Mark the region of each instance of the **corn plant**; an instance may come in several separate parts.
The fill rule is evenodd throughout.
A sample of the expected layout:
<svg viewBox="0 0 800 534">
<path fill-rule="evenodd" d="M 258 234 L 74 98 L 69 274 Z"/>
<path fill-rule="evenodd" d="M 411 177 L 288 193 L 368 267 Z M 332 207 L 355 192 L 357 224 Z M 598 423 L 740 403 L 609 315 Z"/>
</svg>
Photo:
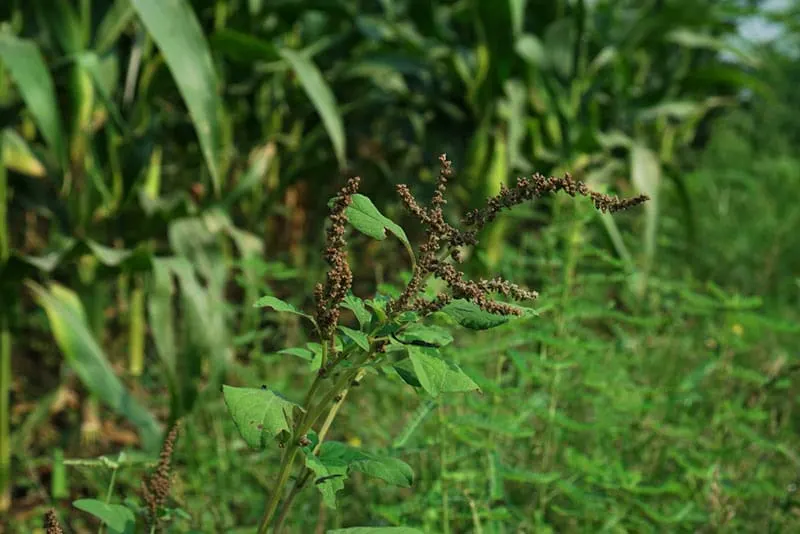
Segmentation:
<svg viewBox="0 0 800 534">
<path fill-rule="evenodd" d="M 454 362 L 444 359 L 439 349 L 454 340 L 448 330 L 429 322 L 434 316 L 444 315 L 464 327 L 480 331 L 498 326 L 513 318 L 535 313 L 532 309 L 496 300 L 494 294 L 522 302 L 535 300 L 538 294 L 501 278 L 470 280 L 456 267 L 463 258 L 463 249 L 477 245 L 479 232 L 496 219 L 499 213 L 515 206 L 557 192 L 589 197 L 600 212 L 614 212 L 644 203 L 648 198 L 643 195 L 624 200 L 597 193 L 570 177 L 549 178 L 539 175 L 518 179 L 514 188 L 504 188 L 484 206 L 463 216 L 461 230 L 444 220 L 445 192 L 453 173 L 451 163 L 443 154 L 436 189 L 428 207 L 420 204 L 405 184 L 396 189 L 404 205 L 425 229 L 425 241 L 414 251 L 404 230 L 379 211 L 368 197 L 358 194 L 359 178 L 352 178 L 331 202 L 324 258 L 330 267 L 324 282 L 316 285 L 314 292 L 315 309 L 310 315 L 271 295 L 258 300 L 254 305 L 301 316 L 312 324 L 319 341 L 306 347 L 286 348 L 285 352 L 311 360 L 314 378 L 300 403 L 265 385 L 249 388 L 222 386 L 227 407 L 246 444 L 256 448 L 278 445 L 283 450 L 275 484 L 268 495 L 258 534 L 266 533 L 274 521 L 274 530 L 279 532 L 296 495 L 312 480 L 329 507 L 335 507 L 336 495 L 350 472 L 357 471 L 399 486 L 410 486 L 414 478 L 410 467 L 399 459 L 365 452 L 325 438 L 349 391 L 372 374 L 397 374 L 409 385 L 432 395 L 480 390 L 477 383 Z M 349 264 L 346 237 L 346 222 L 361 233 L 382 240 L 390 233 L 399 239 L 409 253 L 413 271 L 404 289 L 392 297 L 380 294 L 366 300 L 352 294 L 353 275 Z M 358 324 L 347 326 L 339 323 L 343 308 L 352 312 Z M 293 474 L 295 482 L 287 496 L 283 492 Z M 301 459 L 299 471 L 294 468 L 298 455 Z M 444 287 L 429 285 L 437 279 Z"/>
</svg>

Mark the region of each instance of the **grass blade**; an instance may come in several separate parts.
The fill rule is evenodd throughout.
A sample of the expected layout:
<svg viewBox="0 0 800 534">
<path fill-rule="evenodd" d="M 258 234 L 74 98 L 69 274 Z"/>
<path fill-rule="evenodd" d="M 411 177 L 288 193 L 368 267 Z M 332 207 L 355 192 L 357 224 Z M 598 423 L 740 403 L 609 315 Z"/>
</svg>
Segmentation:
<svg viewBox="0 0 800 534">
<path fill-rule="evenodd" d="M 142 22 L 162 53 L 188 109 L 196 130 L 201 148 L 210 172 L 215 191 L 218 195 L 222 188 L 220 167 L 222 160 L 222 134 L 223 103 L 218 91 L 218 82 L 209 47 L 197 18 L 187 0 L 130 0 Z"/>
<path fill-rule="evenodd" d="M 54 82 L 37 45 L 31 41 L 20 39 L 12 35 L 0 32 L 0 61 L 5 64 L 23 99 L 33 116 L 42 136 L 53 151 L 59 164 L 63 167 L 66 163 L 66 142 L 64 136 L 62 122 L 58 109 Z"/>
<path fill-rule="evenodd" d="M 160 431 L 156 420 L 125 388 L 114 372 L 102 349 L 91 333 L 83 306 L 75 293 L 69 289 L 57 284 L 51 284 L 49 290 L 32 282 L 27 282 L 28 287 L 32 290 L 37 301 L 44 309 L 48 317 L 55 340 L 68 363 L 88 389 L 111 408 L 128 419 L 138 427 L 144 448 L 150 451 L 158 450 L 160 444 Z"/>
<path fill-rule="evenodd" d="M 331 140 L 340 168 L 345 168 L 346 148 L 346 142 L 343 121 L 332 90 L 317 67 L 310 58 L 303 54 L 292 50 L 285 49 L 280 51 L 280 56 L 289 63 L 296 74 L 304 90 L 322 119 L 325 128 Z"/>
</svg>

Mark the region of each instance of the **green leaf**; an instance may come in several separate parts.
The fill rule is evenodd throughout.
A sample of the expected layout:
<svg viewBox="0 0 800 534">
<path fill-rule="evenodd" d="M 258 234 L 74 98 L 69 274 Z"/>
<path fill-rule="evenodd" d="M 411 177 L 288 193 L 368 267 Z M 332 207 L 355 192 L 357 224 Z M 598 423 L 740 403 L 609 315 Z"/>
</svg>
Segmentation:
<svg viewBox="0 0 800 534">
<path fill-rule="evenodd" d="M 644 274 L 648 272 L 654 259 L 656 248 L 658 217 L 658 201 L 661 178 L 661 167 L 657 155 L 650 149 L 641 143 L 635 143 L 631 150 L 631 181 L 639 193 L 647 194 L 651 199 L 644 205 L 646 217 L 646 228 L 644 238 L 644 251 L 645 259 Z"/>
<path fill-rule="evenodd" d="M 442 359 L 437 349 L 408 345 L 407 349 L 417 377 L 425 390 L 433 396 L 437 396 L 441 393 L 480 390 L 476 383 L 470 378 L 454 363 Z"/>
<path fill-rule="evenodd" d="M 111 530 L 120 534 L 130 530 L 135 526 L 135 517 L 132 511 L 126 506 L 115 504 L 110 504 L 94 499 L 78 499 L 71 504 L 76 508 L 86 512 L 98 518 Z"/>
<path fill-rule="evenodd" d="M 398 526 L 396 527 L 354 527 L 338 529 L 328 530 L 326 534 L 424 534 L 419 530 L 414 528 Z"/>
<path fill-rule="evenodd" d="M 300 347 L 294 347 L 290 348 L 283 349 L 278 352 L 280 354 L 284 354 L 298 357 L 305 360 L 310 361 L 314 359 L 315 352 L 309 349 Z"/>
<path fill-rule="evenodd" d="M 118 266 L 133 255 L 132 251 L 124 249 L 116 249 L 104 246 L 92 240 L 87 239 L 85 242 L 87 246 L 98 260 L 104 265 L 114 267 Z"/>
<path fill-rule="evenodd" d="M 306 314 L 291 304 L 272 296 L 264 296 L 257 300 L 253 307 L 260 308 L 267 307 L 279 312 L 283 312 L 290 313 L 304 317 L 313 321 L 313 319 L 310 315 Z"/>
<path fill-rule="evenodd" d="M 369 338 L 365 333 L 343 326 L 339 326 L 338 328 L 349 337 L 353 340 L 358 347 L 368 352 L 370 347 Z"/>
<path fill-rule="evenodd" d="M 371 313 L 368 311 L 364 302 L 361 298 L 357 297 L 350 293 L 345 298 L 341 306 L 346 309 L 348 309 L 353 312 L 362 328 L 368 325 L 371 320 Z"/>
<path fill-rule="evenodd" d="M 413 323 L 405 329 L 397 333 L 395 337 L 400 341 L 407 344 L 420 343 L 436 346 L 445 346 L 452 342 L 453 338 L 449 331 L 441 327 L 433 325 L 426 325 Z"/>
<path fill-rule="evenodd" d="M 358 230 L 368 236 L 378 240 L 382 240 L 386 238 L 386 230 L 388 230 L 401 240 L 406 247 L 410 249 L 410 243 L 403 229 L 398 225 L 386 217 L 379 211 L 368 197 L 360 194 L 356 194 L 352 196 L 352 204 L 347 208 L 346 213 L 349 223 Z"/>
<path fill-rule="evenodd" d="M 105 354 L 91 332 L 84 309 L 77 295 L 67 288 L 57 284 L 51 284 L 49 291 L 35 283 L 27 282 L 28 287 L 32 290 L 37 301 L 44 309 L 49 320 L 53 335 L 67 362 L 90 391 L 111 408 L 128 419 L 138 427 L 144 447 L 149 451 L 157 450 L 160 445 L 161 432 L 155 419 L 124 387 L 115 374 Z"/>
<path fill-rule="evenodd" d="M 413 368 L 413 365 L 410 360 L 406 358 L 397 363 L 392 366 L 393 368 L 404 382 L 414 387 L 423 387 Z"/>
<path fill-rule="evenodd" d="M 320 71 L 311 59 L 305 54 L 288 49 L 284 49 L 279 52 L 281 57 L 288 62 L 296 74 L 301 85 L 322 119 L 325 128 L 331 140 L 340 168 L 344 168 L 346 164 L 346 141 L 343 123 L 333 92 Z"/>
<path fill-rule="evenodd" d="M 457 299 L 449 303 L 440 310 L 453 318 L 457 323 L 464 327 L 474 330 L 483 330 L 493 328 L 507 323 L 510 317 L 490 313 L 482 309 L 476 303 L 462 299 Z"/>
<path fill-rule="evenodd" d="M 277 393 L 264 386 L 260 388 L 241 388 L 223 385 L 223 394 L 226 405 L 242 437 L 251 448 L 265 448 L 268 438 L 275 437 L 283 431 L 289 432 L 293 409 L 301 407 Z"/>
<path fill-rule="evenodd" d="M 220 168 L 222 157 L 222 130 L 223 102 L 218 92 L 218 82 L 209 48 L 198 20 L 188 0 L 130 0 L 140 19 L 162 53 L 188 109 L 198 136 L 201 149 L 209 169 L 215 191 L 219 193 L 222 187 Z"/>
<path fill-rule="evenodd" d="M 129 0 L 116 0 L 113 4 L 106 12 L 96 31 L 94 52 L 100 55 L 111 48 L 131 21 L 135 15 L 134 11 Z"/>
<path fill-rule="evenodd" d="M 37 45 L 32 41 L 20 39 L 7 33 L 0 31 L 0 59 L 7 68 L 42 135 L 55 155 L 57 161 L 63 168 L 67 161 L 67 148 L 53 80 Z"/>
<path fill-rule="evenodd" d="M 254 37 L 248 34 L 225 28 L 214 33 L 210 39 L 210 44 L 215 50 L 224 54 L 231 59 L 249 63 L 257 61 L 276 61 L 280 60 L 280 55 L 276 47 L 271 43 L 265 40 Z"/>
<path fill-rule="evenodd" d="M 396 458 L 369 453 L 340 442 L 331 441 L 323 443 L 320 452 L 320 460 L 327 465 L 336 465 L 343 464 L 348 466 L 351 471 L 357 471 L 401 487 L 409 487 L 413 484 L 414 474 L 410 466 L 401 460 Z"/>
<path fill-rule="evenodd" d="M 321 459 L 312 454 L 306 454 L 306 465 L 316 476 L 314 483 L 323 496 L 323 500 L 328 507 L 332 508 L 336 508 L 336 493 L 344 487 L 344 481 L 347 476 L 347 467 L 343 464 L 326 465 Z"/>
<path fill-rule="evenodd" d="M 10 128 L 5 128 L 2 132 L 2 149 L 0 152 L 0 164 L 7 168 L 23 174 L 36 177 L 42 177 L 46 175 L 46 170 L 44 166 L 30 148 L 27 143 L 17 132 Z"/>
</svg>

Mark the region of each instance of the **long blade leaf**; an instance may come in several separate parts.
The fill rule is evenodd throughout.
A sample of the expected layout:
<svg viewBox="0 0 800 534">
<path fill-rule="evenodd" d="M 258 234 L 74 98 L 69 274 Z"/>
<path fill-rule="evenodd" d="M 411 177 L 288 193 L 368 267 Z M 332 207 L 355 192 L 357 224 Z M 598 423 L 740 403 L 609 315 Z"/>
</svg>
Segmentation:
<svg viewBox="0 0 800 534">
<path fill-rule="evenodd" d="M 219 194 L 222 186 L 220 168 L 222 157 L 222 133 L 223 103 L 218 90 L 218 83 L 208 44 L 195 14 L 186 0 L 131 0 L 134 9 L 162 53 L 188 109 L 196 130 L 202 151 L 209 169 L 215 191 Z"/>
<path fill-rule="evenodd" d="M 53 151 L 60 165 L 64 166 L 66 162 L 66 143 L 63 132 L 62 122 L 58 109 L 54 82 L 37 45 L 32 41 L 20 39 L 12 35 L 0 32 L 0 61 L 5 64 L 23 99 L 34 118 L 42 136 Z"/>
</svg>

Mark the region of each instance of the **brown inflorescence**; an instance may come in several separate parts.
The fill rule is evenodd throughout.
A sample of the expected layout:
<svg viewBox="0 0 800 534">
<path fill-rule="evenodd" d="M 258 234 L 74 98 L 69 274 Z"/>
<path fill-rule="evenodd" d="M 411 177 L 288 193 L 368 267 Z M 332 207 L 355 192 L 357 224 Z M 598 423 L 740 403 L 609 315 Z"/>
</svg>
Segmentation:
<svg viewBox="0 0 800 534">
<path fill-rule="evenodd" d="M 592 191 L 582 182 L 573 180 L 569 174 L 562 178 L 547 177 L 537 174 L 529 178 L 519 178 L 514 188 L 503 187 L 498 195 L 489 199 L 485 207 L 468 213 L 463 221 L 468 230 L 457 229 L 445 221 L 442 208 L 446 203 L 445 195 L 447 184 L 453 174 L 452 163 L 442 154 L 437 185 L 430 207 L 421 206 L 406 185 L 399 185 L 396 190 L 407 210 L 425 227 L 426 241 L 420 246 L 419 257 L 410 281 L 401 295 L 389 303 L 389 311 L 395 313 L 411 310 L 426 314 L 439 310 L 455 298 L 467 299 L 486 311 L 502 315 L 521 315 L 520 308 L 490 298 L 491 293 L 497 293 L 517 301 L 535 300 L 539 293 L 521 287 L 501 278 L 471 281 L 448 260 L 461 263 L 460 247 L 477 244 L 477 233 L 496 218 L 500 211 L 548 194 L 563 191 L 572 196 L 580 195 L 590 197 L 596 208 L 602 211 L 614 212 L 638 205 L 649 199 L 645 194 L 628 199 L 621 199 Z M 430 300 L 418 296 L 427 280 L 432 275 L 443 280 L 450 290 L 450 294 L 443 293 Z"/>
<path fill-rule="evenodd" d="M 46 534 L 64 534 L 64 532 L 60 525 L 55 512 L 53 509 L 49 509 L 45 515 L 45 524 Z"/>
<path fill-rule="evenodd" d="M 533 199 L 540 198 L 547 194 L 563 191 L 573 197 L 577 195 L 590 197 L 596 208 L 603 212 L 617 212 L 641 204 L 650 198 L 646 195 L 640 195 L 627 199 L 621 199 L 590 190 L 586 184 L 580 181 L 573 180 L 568 173 L 563 178 L 551 177 L 546 177 L 538 173 L 529 178 L 523 177 L 518 178 L 515 187 L 510 189 L 504 186 L 498 194 L 487 201 L 487 205 L 483 208 L 474 210 L 467 214 L 463 221 L 466 225 L 475 227 L 479 229 L 495 219 L 500 212 Z"/>
<path fill-rule="evenodd" d="M 345 226 L 347 222 L 346 210 L 352 202 L 352 196 L 357 193 L 360 181 L 359 177 L 354 177 L 342 188 L 334 199 L 329 218 L 332 223 L 327 231 L 326 246 L 324 257 L 330 268 L 327 273 L 325 283 L 317 284 L 314 291 L 316 305 L 315 312 L 315 319 L 324 339 L 332 339 L 334 330 L 338 324 L 339 316 L 339 306 L 346 296 L 352 285 L 353 277 L 348 263 L 347 244 L 345 238 Z"/>
<path fill-rule="evenodd" d="M 175 445 L 179 430 L 179 423 L 176 423 L 169 432 L 162 446 L 158 463 L 154 471 L 150 474 L 145 476 L 142 485 L 142 494 L 148 510 L 151 525 L 157 525 L 158 521 L 158 511 L 165 504 L 170 492 L 171 484 L 171 463 Z"/>
</svg>

